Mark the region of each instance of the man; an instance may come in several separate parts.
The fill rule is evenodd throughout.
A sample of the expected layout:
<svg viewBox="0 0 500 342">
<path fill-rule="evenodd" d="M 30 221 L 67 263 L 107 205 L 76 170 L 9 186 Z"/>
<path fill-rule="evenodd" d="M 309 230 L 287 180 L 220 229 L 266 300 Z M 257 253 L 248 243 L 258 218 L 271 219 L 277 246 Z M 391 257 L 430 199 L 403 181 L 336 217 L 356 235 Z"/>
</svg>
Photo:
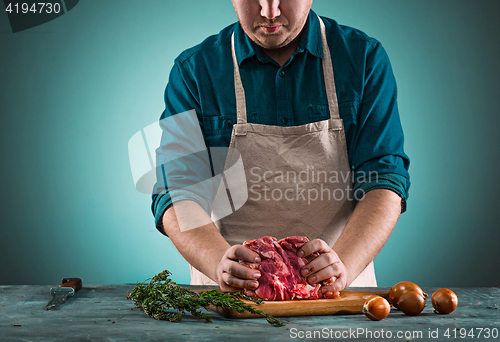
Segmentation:
<svg viewBox="0 0 500 342">
<path fill-rule="evenodd" d="M 372 261 L 387 240 L 400 214 L 405 208 L 409 185 L 408 158 L 403 151 L 403 137 L 396 101 L 396 87 L 389 61 L 380 43 L 357 30 L 339 25 L 333 20 L 319 17 L 311 10 L 312 0 L 232 0 L 239 21 L 183 53 L 176 59 L 165 94 L 166 107 L 162 120 L 194 108 L 203 132 L 206 147 L 231 146 L 241 153 L 250 195 L 246 203 L 232 214 L 217 221 L 219 227 L 209 220 L 201 220 L 196 229 L 182 229 L 179 221 L 192 218 L 192 213 L 209 212 L 209 205 L 193 193 L 185 193 L 173 200 L 168 186 L 153 195 L 153 210 L 158 228 L 167 235 L 192 267 L 192 283 L 210 283 L 210 279 L 221 286 L 222 290 L 257 289 L 260 272 L 243 265 L 238 261 L 260 262 L 258 254 L 243 246 L 243 241 L 266 235 L 281 238 L 292 235 L 305 235 L 311 240 L 298 250 L 298 256 L 306 257 L 317 251 L 320 255 L 300 270 L 311 285 L 333 277 L 333 284 L 322 287 L 323 294 L 328 297 L 350 285 L 376 286 Z M 159 165 L 163 162 L 162 155 L 179 144 L 164 127 L 162 143 L 157 152 Z M 175 171 L 165 171 L 171 180 L 183 178 L 182 173 L 193 171 L 179 166 Z M 349 186 L 365 195 L 361 198 L 352 198 Z M 240 156 L 229 153 L 226 168 Z M 316 194 L 314 203 L 303 194 Z M 357 177 L 362 174 L 376 174 L 375 178 Z M 345 196 L 337 196 L 347 184 Z M 354 178 L 345 178 L 352 170 Z M 312 175 L 304 181 L 300 175 Z"/>
</svg>

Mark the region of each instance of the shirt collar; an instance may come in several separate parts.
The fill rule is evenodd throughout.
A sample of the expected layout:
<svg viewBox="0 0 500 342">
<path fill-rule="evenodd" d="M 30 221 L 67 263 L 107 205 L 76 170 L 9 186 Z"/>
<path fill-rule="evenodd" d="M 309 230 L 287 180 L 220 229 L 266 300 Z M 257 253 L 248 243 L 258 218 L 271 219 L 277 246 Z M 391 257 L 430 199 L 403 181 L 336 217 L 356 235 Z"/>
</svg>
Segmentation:
<svg viewBox="0 0 500 342">
<path fill-rule="evenodd" d="M 304 25 L 302 37 L 296 50 L 293 55 L 301 52 L 306 49 L 313 55 L 319 58 L 323 58 L 323 53 L 321 37 L 321 30 L 319 21 L 317 16 L 312 9 L 310 11 L 305 25 Z M 237 59 L 238 65 L 241 65 L 242 61 L 255 55 L 262 62 L 267 62 L 271 60 L 246 34 L 239 23 L 236 23 L 234 28 L 236 57 Z"/>
<path fill-rule="evenodd" d="M 307 49 L 310 53 L 319 58 L 324 58 L 323 51 L 321 33 L 321 28 L 320 23 L 318 17 L 314 11 L 310 10 L 309 14 L 308 19 L 304 28 L 303 34 L 300 41 L 297 49 Z"/>
</svg>

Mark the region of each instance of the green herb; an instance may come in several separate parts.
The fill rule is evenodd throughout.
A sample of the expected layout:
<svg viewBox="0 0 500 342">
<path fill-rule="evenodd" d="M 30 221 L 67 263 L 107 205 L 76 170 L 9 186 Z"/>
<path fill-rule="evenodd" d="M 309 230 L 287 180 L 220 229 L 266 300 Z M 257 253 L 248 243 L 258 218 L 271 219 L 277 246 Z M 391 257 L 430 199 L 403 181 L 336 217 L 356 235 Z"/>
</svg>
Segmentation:
<svg viewBox="0 0 500 342">
<path fill-rule="evenodd" d="M 240 313 L 247 311 L 251 313 L 263 316 L 272 326 L 285 326 L 284 322 L 251 306 L 244 303 L 241 298 L 251 300 L 259 305 L 264 301 L 246 296 L 237 291 L 221 292 L 217 290 L 211 290 L 198 293 L 190 289 L 184 288 L 178 285 L 168 277 L 172 274 L 167 269 L 152 278 L 141 283 L 137 283 L 132 291 L 127 294 L 127 299 L 135 301 L 135 306 L 143 310 L 148 316 L 158 320 L 167 320 L 173 322 L 179 322 L 182 318 L 183 312 L 189 312 L 194 316 L 205 320 L 205 322 L 212 322 L 211 316 L 205 314 L 200 311 L 200 308 L 205 308 L 211 305 L 223 308 L 233 309 Z M 178 312 L 169 312 L 170 308 Z"/>
</svg>

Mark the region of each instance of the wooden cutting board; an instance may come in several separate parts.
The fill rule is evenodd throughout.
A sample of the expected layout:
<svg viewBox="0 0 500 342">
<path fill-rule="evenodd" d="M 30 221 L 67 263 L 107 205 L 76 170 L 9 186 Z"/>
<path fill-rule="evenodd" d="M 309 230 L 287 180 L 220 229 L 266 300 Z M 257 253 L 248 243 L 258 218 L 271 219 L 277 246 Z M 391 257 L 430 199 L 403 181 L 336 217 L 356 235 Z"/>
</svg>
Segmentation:
<svg viewBox="0 0 500 342">
<path fill-rule="evenodd" d="M 242 300 L 247 304 L 266 313 L 276 317 L 291 316 L 330 315 L 337 314 L 358 314 L 362 313 L 362 308 L 364 303 L 367 298 L 373 295 L 379 295 L 387 299 L 388 295 L 388 291 L 341 291 L 340 298 L 334 299 L 300 300 L 278 301 L 267 301 L 260 305 L 246 300 Z M 233 309 L 224 309 L 217 307 L 209 306 L 208 309 L 218 313 L 227 318 L 246 318 L 263 317 L 248 312 L 240 313 Z"/>
</svg>

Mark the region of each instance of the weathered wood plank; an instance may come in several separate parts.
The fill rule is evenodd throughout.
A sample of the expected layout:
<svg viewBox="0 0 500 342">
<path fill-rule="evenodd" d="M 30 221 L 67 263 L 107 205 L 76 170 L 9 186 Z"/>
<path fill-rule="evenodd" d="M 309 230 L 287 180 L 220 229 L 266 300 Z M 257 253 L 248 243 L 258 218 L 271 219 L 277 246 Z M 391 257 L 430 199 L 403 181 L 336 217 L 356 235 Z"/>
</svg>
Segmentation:
<svg viewBox="0 0 500 342">
<path fill-rule="evenodd" d="M 84 285 L 83 288 L 56 311 L 45 311 L 44 308 L 50 298 L 49 286 L 0 286 L 0 341 L 7 341 L 201 341 L 247 341 L 251 340 L 280 341 L 293 339 L 299 341 L 308 340 L 314 337 L 331 337 L 335 340 L 351 340 L 355 338 L 362 341 L 381 339 L 377 335 L 391 333 L 393 340 L 407 341 L 403 334 L 414 334 L 411 339 L 416 340 L 438 340 L 429 337 L 429 333 L 438 331 L 440 340 L 452 341 L 457 340 L 464 341 L 460 336 L 460 327 L 469 332 L 471 328 L 479 328 L 500 329 L 500 288 L 453 288 L 459 299 L 458 309 L 450 315 L 435 315 L 429 300 L 422 314 L 411 318 L 394 309 L 387 318 L 379 322 L 370 321 L 363 315 L 339 315 L 289 317 L 286 327 L 277 328 L 271 326 L 263 319 L 227 319 L 215 313 L 206 311 L 213 316 L 213 323 L 206 323 L 188 315 L 179 323 L 172 323 L 148 318 L 138 309 L 133 308 L 133 302 L 126 300 L 126 293 L 132 289 L 133 285 Z M 387 291 L 389 288 L 356 288 L 356 290 L 379 291 Z M 438 288 L 423 288 L 430 295 Z M 448 330 L 451 334 L 449 339 L 442 335 Z M 500 335 L 495 339 L 473 339 L 476 340 L 500 340 Z M 402 339 L 395 336 L 399 332 L 403 333 Z M 453 331 L 458 331 L 455 339 Z"/>
</svg>

